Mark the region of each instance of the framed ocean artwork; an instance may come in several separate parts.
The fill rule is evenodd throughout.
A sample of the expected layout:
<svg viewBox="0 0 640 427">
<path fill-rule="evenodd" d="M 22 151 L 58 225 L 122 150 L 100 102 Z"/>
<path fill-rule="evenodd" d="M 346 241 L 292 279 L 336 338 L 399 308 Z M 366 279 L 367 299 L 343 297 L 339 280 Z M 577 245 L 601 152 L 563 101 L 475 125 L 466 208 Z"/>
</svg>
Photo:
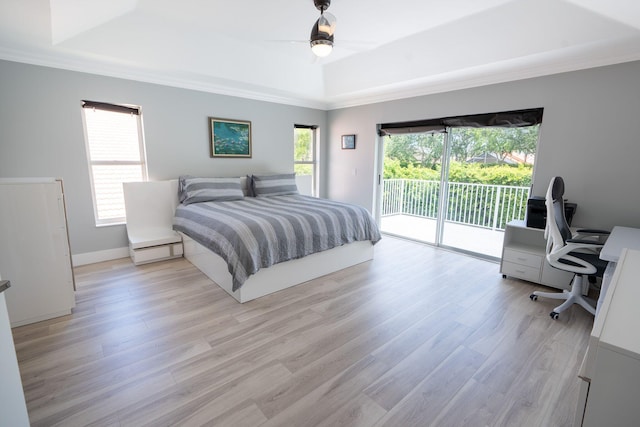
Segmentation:
<svg viewBox="0 0 640 427">
<path fill-rule="evenodd" d="M 209 117 L 210 127 L 210 153 L 211 157 L 226 157 L 251 158 L 251 121 L 224 119 Z"/>
</svg>

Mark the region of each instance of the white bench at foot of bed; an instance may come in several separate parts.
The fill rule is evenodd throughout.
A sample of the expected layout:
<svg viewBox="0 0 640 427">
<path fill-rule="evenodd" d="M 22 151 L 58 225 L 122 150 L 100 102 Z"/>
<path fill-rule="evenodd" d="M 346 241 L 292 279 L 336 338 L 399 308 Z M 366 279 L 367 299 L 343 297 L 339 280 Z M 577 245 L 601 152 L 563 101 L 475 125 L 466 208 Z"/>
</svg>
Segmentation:
<svg viewBox="0 0 640 427">
<path fill-rule="evenodd" d="M 309 255 L 303 258 L 292 260 L 274 265 L 268 268 L 263 268 L 249 278 L 239 290 L 232 292 L 232 279 L 225 261 L 219 256 L 184 234 L 181 233 L 184 247 L 184 255 L 189 261 L 229 294 L 242 303 L 279 291 L 328 274 L 373 259 L 374 250 L 370 241 L 356 242 L 325 251 Z"/>
</svg>

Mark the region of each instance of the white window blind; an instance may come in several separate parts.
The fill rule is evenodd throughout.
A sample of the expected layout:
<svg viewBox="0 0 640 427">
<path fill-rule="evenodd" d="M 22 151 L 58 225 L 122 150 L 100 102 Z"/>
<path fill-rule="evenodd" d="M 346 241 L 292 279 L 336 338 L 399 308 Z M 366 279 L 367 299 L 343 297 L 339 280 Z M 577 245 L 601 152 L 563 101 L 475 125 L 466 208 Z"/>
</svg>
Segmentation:
<svg viewBox="0 0 640 427">
<path fill-rule="evenodd" d="M 96 226 L 121 223 L 125 222 L 125 212 L 122 182 L 139 181 L 147 180 L 146 164 L 140 108 L 86 101 L 82 102 L 85 127 L 87 152 L 93 197 Z"/>
</svg>

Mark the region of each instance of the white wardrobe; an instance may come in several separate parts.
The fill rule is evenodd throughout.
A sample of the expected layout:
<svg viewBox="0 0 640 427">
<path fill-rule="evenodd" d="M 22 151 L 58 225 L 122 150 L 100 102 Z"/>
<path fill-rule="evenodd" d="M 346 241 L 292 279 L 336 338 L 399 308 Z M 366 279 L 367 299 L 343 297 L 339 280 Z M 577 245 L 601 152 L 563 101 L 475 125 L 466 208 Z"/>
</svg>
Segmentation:
<svg viewBox="0 0 640 427">
<path fill-rule="evenodd" d="M 68 314 L 75 305 L 74 281 L 67 230 L 66 213 L 62 181 L 54 178 L 0 179 L 0 270 L 2 277 L 11 281 L 11 287 L 5 291 L 6 301 L 11 327 L 19 326 Z"/>
</svg>

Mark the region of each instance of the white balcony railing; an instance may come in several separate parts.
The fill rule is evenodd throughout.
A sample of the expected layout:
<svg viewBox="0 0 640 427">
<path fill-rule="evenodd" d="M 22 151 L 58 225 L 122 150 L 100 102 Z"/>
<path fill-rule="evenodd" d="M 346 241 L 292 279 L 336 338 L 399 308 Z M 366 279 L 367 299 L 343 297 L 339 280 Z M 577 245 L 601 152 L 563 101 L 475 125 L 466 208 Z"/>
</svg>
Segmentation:
<svg viewBox="0 0 640 427">
<path fill-rule="evenodd" d="M 449 182 L 447 187 L 449 200 L 445 221 L 503 231 L 506 223 L 514 219 L 524 219 L 530 190 L 528 187 Z M 382 216 L 397 215 L 409 215 L 433 219 L 437 218 L 438 202 L 440 190 L 440 181 L 401 179 L 389 179 L 384 181 L 384 189 L 382 205 Z"/>
</svg>

